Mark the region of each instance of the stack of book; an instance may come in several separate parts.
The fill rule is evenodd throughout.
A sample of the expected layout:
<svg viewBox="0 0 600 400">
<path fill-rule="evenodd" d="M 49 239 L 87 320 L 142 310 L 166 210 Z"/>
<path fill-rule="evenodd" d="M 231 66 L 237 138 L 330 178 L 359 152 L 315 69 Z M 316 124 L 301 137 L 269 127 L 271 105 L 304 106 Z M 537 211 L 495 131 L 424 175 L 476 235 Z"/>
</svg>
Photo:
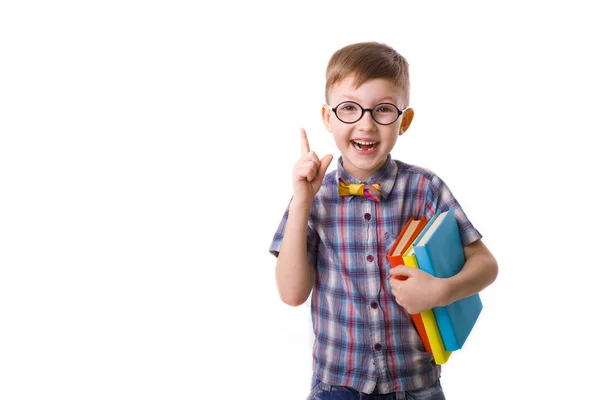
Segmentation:
<svg viewBox="0 0 600 400">
<path fill-rule="evenodd" d="M 401 265 L 406 265 L 414 268 L 418 268 L 436 277 L 447 278 L 455 275 L 461 270 L 465 263 L 464 252 L 454 211 L 437 212 L 428 222 L 424 216 L 420 219 L 411 218 L 404 227 L 387 255 L 392 268 Z M 417 330 L 423 342 L 426 351 L 431 352 L 437 365 L 446 363 L 452 352 L 461 349 L 472 329 L 482 309 L 482 303 L 478 293 L 445 306 L 437 307 L 412 316 Z M 398 276 L 399 280 L 407 277 Z"/>
</svg>

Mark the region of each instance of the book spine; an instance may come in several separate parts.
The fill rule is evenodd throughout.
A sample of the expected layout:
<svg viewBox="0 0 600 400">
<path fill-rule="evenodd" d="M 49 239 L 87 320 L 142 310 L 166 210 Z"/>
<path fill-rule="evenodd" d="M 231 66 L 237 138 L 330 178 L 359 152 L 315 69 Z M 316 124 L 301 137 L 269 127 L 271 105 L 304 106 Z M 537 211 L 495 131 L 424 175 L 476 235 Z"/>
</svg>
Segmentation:
<svg viewBox="0 0 600 400">
<path fill-rule="evenodd" d="M 446 351 L 446 350 L 443 344 L 443 340 L 440 334 L 435 317 L 433 312 L 434 311 L 430 309 L 421 313 L 422 318 L 425 329 L 428 337 L 435 363 L 439 365 L 443 364 L 447 362 L 452 352 Z"/>
<path fill-rule="evenodd" d="M 448 311 L 445 306 L 440 307 L 434 307 L 433 311 L 444 346 L 447 351 L 455 351 L 460 349 L 456 338 L 451 320 Z"/>
<path fill-rule="evenodd" d="M 454 351 L 460 349 L 447 308 L 444 306 L 439 307 L 434 307 L 433 310 L 435 317 L 443 342 L 444 346 L 447 351 Z M 414 246 L 414 252 L 420 269 L 436 277 L 427 248 L 423 246 Z"/>
</svg>

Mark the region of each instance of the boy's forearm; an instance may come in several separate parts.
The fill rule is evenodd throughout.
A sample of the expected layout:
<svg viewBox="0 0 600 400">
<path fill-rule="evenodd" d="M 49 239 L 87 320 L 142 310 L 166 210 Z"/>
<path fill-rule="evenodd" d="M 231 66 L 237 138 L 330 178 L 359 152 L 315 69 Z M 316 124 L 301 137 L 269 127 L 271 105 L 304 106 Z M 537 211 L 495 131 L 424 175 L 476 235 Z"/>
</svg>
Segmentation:
<svg viewBox="0 0 600 400">
<path fill-rule="evenodd" d="M 445 279 L 445 292 L 442 296 L 442 305 L 450 304 L 456 301 L 480 292 L 495 280 L 498 272 L 497 262 L 489 250 L 480 242 L 468 247 L 465 249 L 466 261 L 462 270 L 456 275 L 450 278 Z"/>
<path fill-rule="evenodd" d="M 307 254 L 307 228 L 310 206 L 295 204 L 293 200 L 289 208 L 288 219 L 277 261 L 276 268 L 276 281 L 280 297 L 287 305 L 296 306 L 303 304 L 310 294 L 314 281 L 314 267 L 309 264 Z"/>
</svg>

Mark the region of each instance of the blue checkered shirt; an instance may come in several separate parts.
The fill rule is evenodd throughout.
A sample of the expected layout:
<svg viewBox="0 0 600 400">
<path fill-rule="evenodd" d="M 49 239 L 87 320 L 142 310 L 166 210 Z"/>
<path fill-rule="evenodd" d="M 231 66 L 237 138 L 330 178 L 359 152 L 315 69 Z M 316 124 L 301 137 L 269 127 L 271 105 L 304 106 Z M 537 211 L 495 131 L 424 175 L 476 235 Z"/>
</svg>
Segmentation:
<svg viewBox="0 0 600 400">
<path fill-rule="evenodd" d="M 432 355 L 426 351 L 408 312 L 395 302 L 386 274 L 390 267 L 386 255 L 397 236 L 410 217 L 420 218 L 424 215 L 429 219 L 439 210 L 454 208 L 464 247 L 482 237 L 472 225 L 445 183 L 429 170 L 394 160 L 389 155 L 386 162 L 367 183 L 381 183 L 382 201 L 378 203 L 359 196 L 338 196 L 338 177 L 349 183 L 362 183 L 345 171 L 340 158 L 337 169 L 327 174 L 313 202 L 307 229 L 307 258 L 317 271 L 311 298 L 311 310 L 314 334 L 313 369 L 316 377 L 327 384 L 351 387 L 361 392 L 370 393 L 376 389 L 380 393 L 407 391 L 429 386 L 439 378 L 441 367 L 434 364 Z M 288 215 L 286 210 L 271 244 L 270 252 L 277 256 L 280 248 Z"/>
</svg>

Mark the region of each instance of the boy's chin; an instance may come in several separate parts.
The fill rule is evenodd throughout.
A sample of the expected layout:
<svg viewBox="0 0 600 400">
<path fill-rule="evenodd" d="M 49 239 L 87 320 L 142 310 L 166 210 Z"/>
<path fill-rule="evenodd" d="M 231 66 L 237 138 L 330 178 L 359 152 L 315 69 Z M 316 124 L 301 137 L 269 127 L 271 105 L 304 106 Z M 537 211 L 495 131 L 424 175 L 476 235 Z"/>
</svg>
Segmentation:
<svg viewBox="0 0 600 400">
<path fill-rule="evenodd" d="M 362 169 L 371 169 L 376 167 L 380 165 L 384 161 L 386 157 L 382 157 L 378 154 L 368 155 L 369 156 L 364 155 L 360 155 L 353 153 L 355 154 L 347 154 L 341 158 L 346 159 L 355 166 Z"/>
<path fill-rule="evenodd" d="M 364 181 L 371 177 L 381 166 L 385 160 L 385 157 L 383 160 L 379 158 L 362 159 L 359 157 L 349 157 L 342 154 L 342 164 L 346 170 L 350 173 L 356 178 Z"/>
</svg>

